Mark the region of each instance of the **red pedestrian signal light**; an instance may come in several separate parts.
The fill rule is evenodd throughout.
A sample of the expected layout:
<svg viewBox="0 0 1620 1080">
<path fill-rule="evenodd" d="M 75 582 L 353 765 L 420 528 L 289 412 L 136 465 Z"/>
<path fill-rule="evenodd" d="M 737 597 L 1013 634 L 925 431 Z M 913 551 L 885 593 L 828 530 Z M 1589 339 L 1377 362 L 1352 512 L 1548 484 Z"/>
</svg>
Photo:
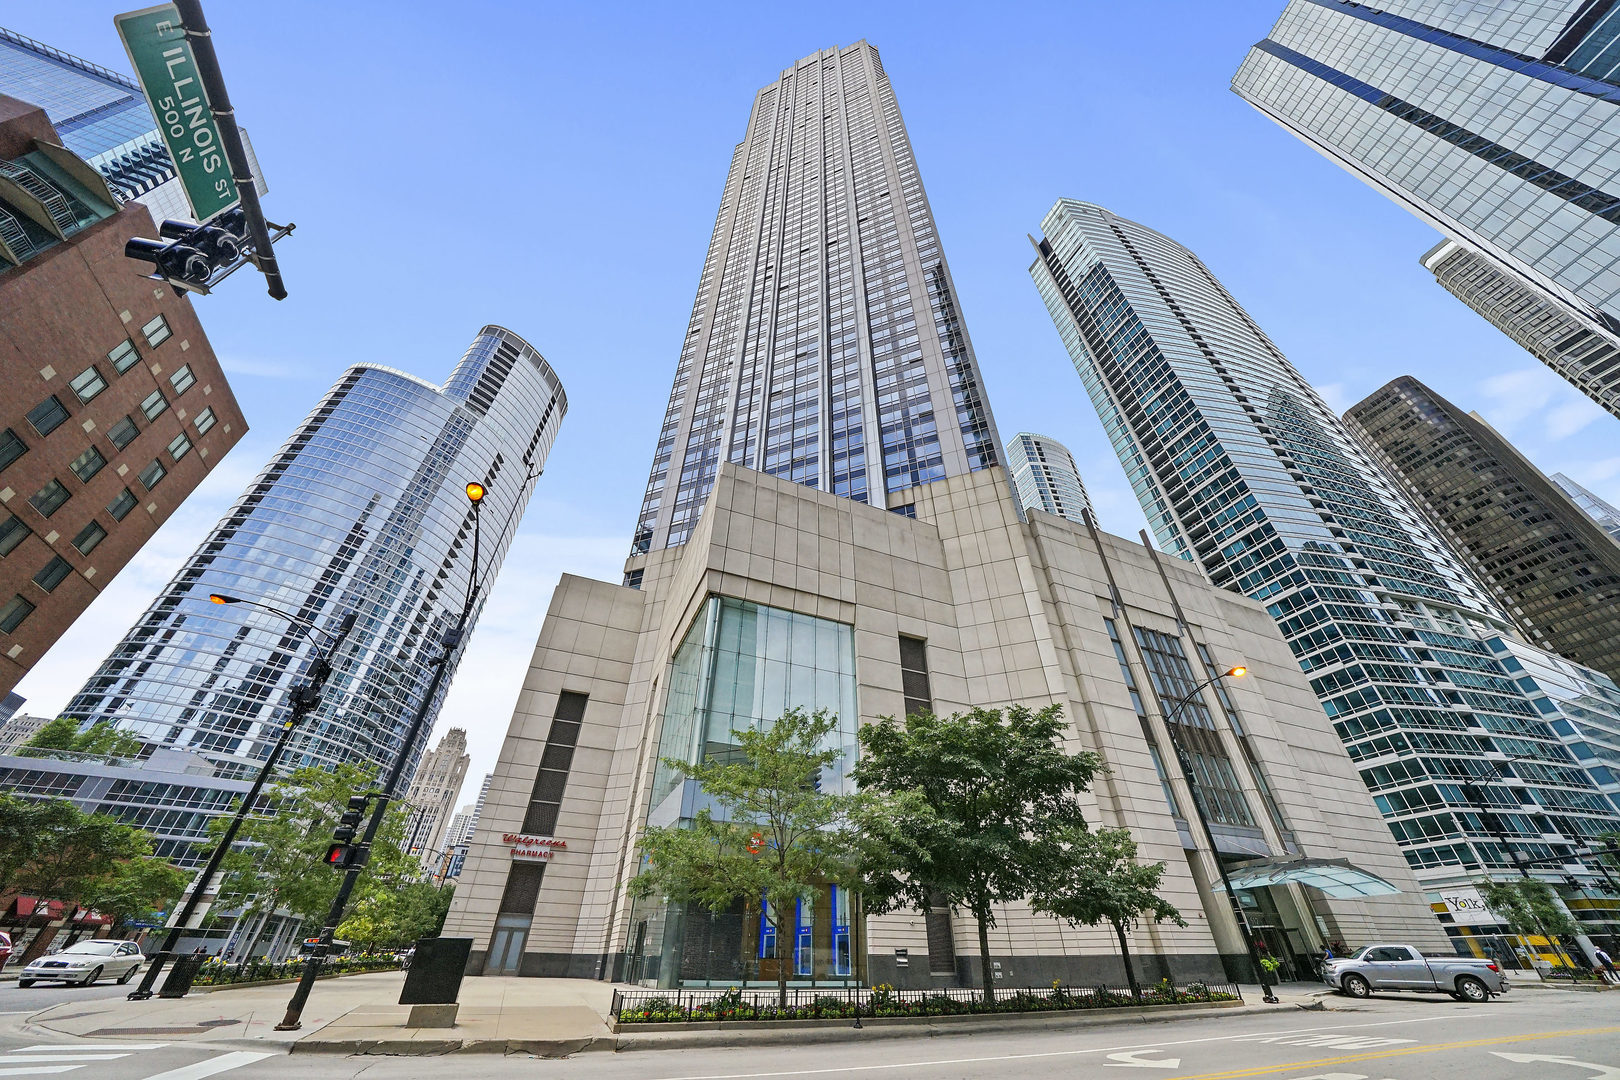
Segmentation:
<svg viewBox="0 0 1620 1080">
<path fill-rule="evenodd" d="M 335 869 L 346 870 L 362 867 L 369 861 L 369 849 L 356 845 L 338 842 L 329 845 L 323 860 L 325 864 Z"/>
</svg>

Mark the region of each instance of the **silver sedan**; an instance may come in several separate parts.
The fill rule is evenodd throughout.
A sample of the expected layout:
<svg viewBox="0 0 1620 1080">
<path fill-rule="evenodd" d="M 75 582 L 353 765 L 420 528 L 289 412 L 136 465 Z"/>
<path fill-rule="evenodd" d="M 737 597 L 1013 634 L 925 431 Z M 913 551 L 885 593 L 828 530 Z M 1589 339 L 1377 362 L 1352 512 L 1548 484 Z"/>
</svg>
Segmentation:
<svg viewBox="0 0 1620 1080">
<path fill-rule="evenodd" d="M 119 983 L 126 983 L 139 969 L 144 959 L 138 945 L 132 941 L 103 940 L 80 941 L 63 950 L 38 959 L 27 965 L 19 975 L 18 987 L 28 987 L 37 982 L 58 982 L 87 986 L 104 977 L 116 978 Z"/>
</svg>

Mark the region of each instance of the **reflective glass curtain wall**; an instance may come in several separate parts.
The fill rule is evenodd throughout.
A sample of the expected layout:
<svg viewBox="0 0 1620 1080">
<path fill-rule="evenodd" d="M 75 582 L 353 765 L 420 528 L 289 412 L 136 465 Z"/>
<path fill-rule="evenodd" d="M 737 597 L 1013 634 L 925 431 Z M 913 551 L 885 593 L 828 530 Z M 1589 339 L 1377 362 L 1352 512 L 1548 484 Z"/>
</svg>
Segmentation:
<svg viewBox="0 0 1620 1080">
<path fill-rule="evenodd" d="M 999 443 L 934 223 L 895 97 L 875 48 L 864 42 L 807 56 L 758 93 L 744 139 L 734 153 L 659 439 L 631 554 L 685 543 L 723 459 L 878 506 L 890 506 L 904 489 L 997 464 Z"/>
<path fill-rule="evenodd" d="M 1488 262 L 1496 276 L 1528 284 L 1512 292 L 1546 295 L 1597 341 L 1612 341 L 1620 323 L 1620 73 L 1613 61 L 1616 20 L 1611 0 L 1517 0 L 1494 3 L 1438 3 L 1433 0 L 1292 0 L 1266 38 L 1253 47 L 1232 80 L 1233 91 L 1309 145 Z M 1606 406 L 1580 356 L 1556 350 L 1536 354 Z"/>
<path fill-rule="evenodd" d="M 1066 447 L 1050 437 L 1025 432 L 1017 434 L 1008 444 L 1006 465 L 1021 505 L 1028 509 L 1036 509 L 1075 521 L 1083 520 L 1083 511 L 1092 509 L 1089 497 L 1072 456 Z"/>
<path fill-rule="evenodd" d="M 472 511 L 462 486 L 474 479 L 486 484 L 473 620 L 483 605 L 567 408 L 561 384 L 544 359 L 517 335 L 494 326 L 484 328 L 442 389 L 397 370 L 361 363 L 347 370 L 67 707 L 66 714 L 84 720 L 111 719 L 149 742 L 203 754 L 221 775 L 249 775 L 266 755 L 287 712 L 287 690 L 304 676 L 316 652 L 308 637 L 279 616 L 244 605 L 209 604 L 209 593 L 222 593 L 277 607 L 329 631 L 351 610 L 359 621 L 335 659 L 322 704 L 295 735 L 284 766 L 385 763 L 393 758 L 428 684 L 439 637 L 454 623 L 467 596 L 472 556 Z M 427 732 L 462 654 L 457 649 L 423 730 Z"/>
<path fill-rule="evenodd" d="M 1508 867 L 1515 849 L 1529 857 L 1571 853 L 1579 841 L 1615 827 L 1620 818 L 1591 799 L 1595 786 L 1486 644 L 1507 622 L 1413 506 L 1348 434 L 1338 419 L 1195 255 L 1165 236 L 1090 204 L 1063 199 L 1048 215 L 1031 272 L 1163 548 L 1199 565 L 1214 583 L 1265 602 L 1302 667 L 1413 867 L 1459 878 L 1465 869 Z M 1464 781 L 1503 811 L 1490 817 L 1462 790 Z M 1527 776 L 1511 756 L 1548 763 Z"/>
</svg>

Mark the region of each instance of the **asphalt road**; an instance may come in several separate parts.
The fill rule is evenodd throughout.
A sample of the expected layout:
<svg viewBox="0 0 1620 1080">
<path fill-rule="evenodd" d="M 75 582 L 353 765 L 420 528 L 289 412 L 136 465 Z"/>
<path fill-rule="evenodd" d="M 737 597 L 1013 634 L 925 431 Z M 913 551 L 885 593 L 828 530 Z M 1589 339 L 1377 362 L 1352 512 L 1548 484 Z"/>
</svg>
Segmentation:
<svg viewBox="0 0 1620 1080">
<path fill-rule="evenodd" d="M 0 981 L 0 1017 L 18 1013 L 32 1013 L 65 1002 L 123 997 L 132 989 L 139 978 L 138 974 L 130 985 L 120 986 L 112 979 L 103 980 L 91 987 L 67 987 L 54 983 L 40 983 L 28 988 L 20 988 L 15 981 Z"/>
<path fill-rule="evenodd" d="M 1070 1032 L 1019 1032 L 1014 1020 L 1003 1033 L 787 1047 L 583 1054 L 562 1062 L 479 1054 L 424 1058 L 285 1056 L 272 1048 L 149 1039 L 129 1042 L 38 1037 L 0 1018 L 0 1078 L 66 1077 L 70 1080 L 340 1080 L 417 1080 L 425 1076 L 566 1080 L 931 1080 L 938 1078 L 1015 1078 L 1019 1080 L 1129 1080 L 1133 1077 L 1206 1080 L 1620 1080 L 1620 1016 L 1613 995 L 1521 990 L 1504 999 L 1476 1006 L 1420 997 L 1387 997 L 1354 1004 L 1335 998 L 1339 1011 L 1236 1016 L 1213 1014 L 1176 1022 L 1128 1024 Z"/>
</svg>

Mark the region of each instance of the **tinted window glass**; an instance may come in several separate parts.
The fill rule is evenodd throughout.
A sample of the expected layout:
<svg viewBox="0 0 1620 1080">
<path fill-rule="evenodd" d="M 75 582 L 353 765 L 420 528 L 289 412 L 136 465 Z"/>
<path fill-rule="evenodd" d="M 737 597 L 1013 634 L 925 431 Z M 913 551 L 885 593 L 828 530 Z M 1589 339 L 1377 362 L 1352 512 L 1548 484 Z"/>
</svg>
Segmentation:
<svg viewBox="0 0 1620 1080">
<path fill-rule="evenodd" d="M 159 345 L 170 337 L 172 333 L 164 317 L 160 315 L 143 325 L 143 333 L 149 345 L 154 347 Z"/>
<path fill-rule="evenodd" d="M 155 459 L 139 473 L 139 479 L 148 490 L 153 489 L 166 475 L 166 469 L 159 460 Z"/>
<path fill-rule="evenodd" d="M 9 634 L 15 631 L 34 609 L 36 606 L 21 596 L 14 596 L 13 599 L 0 608 L 0 631 Z"/>
<path fill-rule="evenodd" d="M 15 461 L 27 452 L 27 446 L 19 436 L 10 428 L 6 428 L 0 436 L 0 468 L 7 466 Z"/>
<path fill-rule="evenodd" d="M 132 342 L 126 339 L 108 353 L 108 359 L 116 371 L 121 374 L 127 371 L 139 361 L 140 357 Z"/>
<path fill-rule="evenodd" d="M 92 446 L 82 453 L 70 463 L 70 469 L 83 481 L 88 481 L 106 465 L 106 460 L 96 447 Z"/>
<path fill-rule="evenodd" d="M 162 414 L 168 408 L 168 404 L 161 391 L 155 391 L 144 399 L 140 407 L 142 412 L 149 421 Z"/>
<path fill-rule="evenodd" d="M 106 529 L 93 519 L 72 540 L 73 547 L 84 555 L 88 555 L 108 534 Z"/>
<path fill-rule="evenodd" d="M 91 366 L 70 381 L 70 385 L 81 402 L 87 403 L 107 388 L 107 382 L 96 367 Z"/>
<path fill-rule="evenodd" d="M 185 365 L 170 375 L 170 382 L 177 394 L 182 394 L 197 381 L 189 365 Z"/>
<path fill-rule="evenodd" d="M 9 555 L 22 541 L 31 532 L 20 518 L 13 514 L 4 522 L 0 524 L 0 556 Z"/>
<path fill-rule="evenodd" d="M 113 425 L 108 432 L 108 438 L 119 449 L 126 448 L 138 435 L 139 429 L 131 417 L 126 416 Z"/>
<path fill-rule="evenodd" d="M 71 565 L 64 559 L 59 556 L 54 556 L 33 578 L 34 583 L 47 592 L 53 591 L 72 571 Z"/>
<path fill-rule="evenodd" d="M 53 479 L 32 496 L 29 501 L 42 516 L 49 517 L 69 499 L 69 493 L 65 486 L 58 481 Z"/>
<path fill-rule="evenodd" d="M 53 395 L 38 405 L 26 415 L 30 423 L 41 436 L 45 435 L 52 431 L 68 418 L 69 414 L 58 398 Z"/>
<path fill-rule="evenodd" d="M 129 488 L 124 488 L 107 507 L 109 514 L 116 520 L 122 520 L 137 504 L 137 500 Z"/>
</svg>

